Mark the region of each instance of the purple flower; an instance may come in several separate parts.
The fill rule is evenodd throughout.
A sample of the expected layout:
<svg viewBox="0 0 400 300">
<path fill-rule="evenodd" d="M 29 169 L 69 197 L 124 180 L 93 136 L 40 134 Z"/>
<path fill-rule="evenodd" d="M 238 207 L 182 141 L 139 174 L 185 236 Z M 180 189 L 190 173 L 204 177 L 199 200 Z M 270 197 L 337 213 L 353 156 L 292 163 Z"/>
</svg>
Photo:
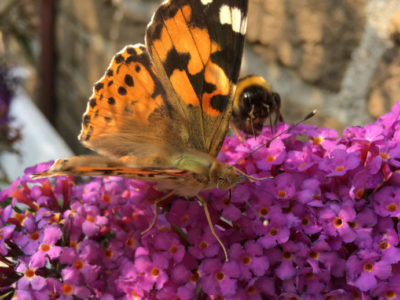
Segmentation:
<svg viewBox="0 0 400 300">
<path fill-rule="evenodd" d="M 174 234 L 167 232 L 159 232 L 154 238 L 154 245 L 155 249 L 159 251 L 165 257 L 172 260 L 176 263 L 181 262 L 185 254 L 185 249 L 183 245 L 179 242 L 178 237 Z"/>
<path fill-rule="evenodd" d="M 36 274 L 37 269 L 27 265 L 27 264 L 22 261 L 21 261 L 18 266 L 17 265 L 16 271 L 22 274 L 23 276 L 18 280 L 17 285 L 18 290 L 31 291 L 40 291 L 45 289 L 46 285 L 46 279 L 43 277 Z"/>
<path fill-rule="evenodd" d="M 350 170 L 352 170 L 358 167 L 360 163 L 359 157 L 354 153 L 348 153 L 343 149 L 335 149 L 326 157 L 319 163 L 320 169 L 328 173 L 327 174 L 328 177 L 333 176 L 342 176 L 346 174 Z"/>
<path fill-rule="evenodd" d="M 244 247 L 238 244 L 233 244 L 231 248 L 229 253 L 231 258 L 239 263 L 240 273 L 240 277 L 248 280 L 254 276 L 261 276 L 265 274 L 269 267 L 269 261 L 267 257 L 263 253 L 262 247 L 254 241 L 249 241 L 245 243 Z"/>
<path fill-rule="evenodd" d="M 392 269 L 390 264 L 380 259 L 379 255 L 372 251 L 368 251 L 368 253 L 363 252 L 350 256 L 346 263 L 347 274 L 349 283 L 357 287 L 362 291 L 368 291 L 374 289 L 377 285 L 379 279 L 387 279 L 391 274 Z"/>
<path fill-rule="evenodd" d="M 33 267 L 39 268 L 44 266 L 48 257 L 51 260 L 59 257 L 61 251 L 61 247 L 54 245 L 61 237 L 62 233 L 59 227 L 51 226 L 44 229 L 44 237 L 42 242 L 39 247 L 38 251 L 32 256 L 31 261 Z"/>
<path fill-rule="evenodd" d="M 265 170 L 269 171 L 274 166 L 282 164 L 286 156 L 286 153 L 284 143 L 279 139 L 275 139 L 277 140 L 272 141 L 268 148 L 263 148 L 258 151 L 254 153 L 253 157 L 255 158 L 256 166 L 261 170 Z"/>
<path fill-rule="evenodd" d="M 211 232 L 206 223 L 205 223 L 200 227 L 195 227 L 190 230 L 187 235 L 189 243 L 193 245 L 189 247 L 189 253 L 194 257 L 198 259 L 202 259 L 208 257 L 208 258 L 215 257 L 221 250 L 220 246 Z"/>
<path fill-rule="evenodd" d="M 319 217 L 321 221 L 324 225 L 326 229 L 327 234 L 334 236 L 338 234 L 343 238 L 344 242 L 348 243 L 353 241 L 356 237 L 356 233 L 351 226 L 351 222 L 355 221 L 356 214 L 353 208 L 349 206 L 345 206 L 341 207 L 337 205 L 332 205 L 329 207 L 324 208 L 319 212 Z"/>
<path fill-rule="evenodd" d="M 400 211 L 399 207 L 400 203 L 400 188 L 392 186 L 385 186 L 372 196 L 371 199 L 373 202 L 374 208 L 377 214 L 383 217 L 385 216 L 396 217 L 400 217 Z"/>
<path fill-rule="evenodd" d="M 203 288 L 206 293 L 210 295 L 220 295 L 223 297 L 227 297 L 232 296 L 236 293 L 237 285 L 237 280 L 240 275 L 240 269 L 238 263 L 234 260 L 230 260 L 229 262 L 222 264 L 219 259 L 205 259 L 201 264 L 199 268 L 200 274 L 200 280 Z"/>
</svg>

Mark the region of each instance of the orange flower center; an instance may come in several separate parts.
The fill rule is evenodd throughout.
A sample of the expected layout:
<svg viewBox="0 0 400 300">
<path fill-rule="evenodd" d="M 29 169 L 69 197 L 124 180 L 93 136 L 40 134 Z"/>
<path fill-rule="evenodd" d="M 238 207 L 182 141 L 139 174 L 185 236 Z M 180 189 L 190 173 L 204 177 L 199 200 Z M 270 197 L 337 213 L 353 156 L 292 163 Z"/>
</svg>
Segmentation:
<svg viewBox="0 0 400 300">
<path fill-rule="evenodd" d="M 387 292 L 386 290 L 385 297 L 388 299 L 394 299 L 398 296 L 397 295 L 393 290 L 388 290 Z"/>
<path fill-rule="evenodd" d="M 364 193 L 364 189 L 362 188 L 361 188 L 356 191 L 356 195 L 357 199 L 361 199 L 363 197 Z"/>
<path fill-rule="evenodd" d="M 313 144 L 316 145 L 321 145 L 324 139 L 323 137 L 314 137 L 313 140 Z"/>
<path fill-rule="evenodd" d="M 371 263 L 365 263 L 364 266 L 364 270 L 370 272 L 371 272 L 373 268 L 373 264 Z"/>
<path fill-rule="evenodd" d="M 308 218 L 309 217 L 303 217 L 301 221 L 301 222 L 303 226 L 307 226 L 310 222 Z"/>
<path fill-rule="evenodd" d="M 62 289 L 64 294 L 69 295 L 71 295 L 73 292 L 73 288 L 72 286 L 68 284 L 64 284 Z"/>
<path fill-rule="evenodd" d="M 79 270 L 81 270 L 83 268 L 84 264 L 81 260 L 77 260 L 74 264 L 74 267 Z"/>
<path fill-rule="evenodd" d="M 278 192 L 278 197 L 282 198 L 286 196 L 286 191 L 285 190 L 281 190 L 279 191 Z"/>
<path fill-rule="evenodd" d="M 35 231 L 37 232 L 32 232 L 34 233 L 30 234 L 30 239 L 35 241 L 36 240 L 40 237 L 40 236 L 39 232 Z"/>
<path fill-rule="evenodd" d="M 266 157 L 266 161 L 271 163 L 271 162 L 275 161 L 275 157 L 271 155 L 269 155 Z"/>
<path fill-rule="evenodd" d="M 335 221 L 333 222 L 335 227 L 339 228 L 340 227 L 343 225 L 343 222 L 341 218 L 337 217 L 333 220 Z"/>
<path fill-rule="evenodd" d="M 135 244 L 135 239 L 131 237 L 131 238 L 128 239 L 126 243 L 129 248 L 133 248 Z"/>
<path fill-rule="evenodd" d="M 197 281 L 200 277 L 200 275 L 198 271 L 196 271 L 192 272 L 192 274 L 190 280 L 192 283 L 196 283 Z"/>
<path fill-rule="evenodd" d="M 285 251 L 284 251 L 282 255 L 283 255 L 283 258 L 287 260 L 291 260 L 292 258 L 292 253 Z"/>
<path fill-rule="evenodd" d="M 383 152 L 379 154 L 382 159 L 389 159 L 389 157 L 388 153 Z"/>
<path fill-rule="evenodd" d="M 309 255 L 309 257 L 315 260 L 318 259 L 319 255 L 319 253 L 315 251 L 311 251 Z"/>
<path fill-rule="evenodd" d="M 256 292 L 257 291 L 255 286 L 253 285 L 252 284 L 249 288 L 248 286 L 247 293 L 251 295 L 251 294 L 255 294 Z"/>
<path fill-rule="evenodd" d="M 169 251 L 171 254 L 175 254 L 178 250 L 178 247 L 175 245 L 174 245 L 170 247 Z"/>
<path fill-rule="evenodd" d="M 268 215 L 268 208 L 263 207 L 259 209 L 259 214 L 264 217 L 267 215 Z"/>
<path fill-rule="evenodd" d="M 271 236 L 276 236 L 278 233 L 278 229 L 274 228 L 271 228 L 269 233 L 270 233 Z"/>
<path fill-rule="evenodd" d="M 225 276 L 223 272 L 221 271 L 220 271 L 215 274 L 215 278 L 219 281 L 222 281 L 223 280 Z"/>
<path fill-rule="evenodd" d="M 51 249 L 51 246 L 47 244 L 42 244 L 40 248 L 42 250 L 40 251 L 47 252 Z"/>
<path fill-rule="evenodd" d="M 345 169 L 344 166 L 340 165 L 342 166 L 337 166 L 335 170 L 338 171 L 343 171 Z"/>
<path fill-rule="evenodd" d="M 182 216 L 180 220 L 182 223 L 187 222 L 189 220 L 189 216 L 185 215 L 186 216 Z"/>
<path fill-rule="evenodd" d="M 251 258 L 250 257 L 246 255 L 247 256 L 243 256 L 241 262 L 242 260 L 242 263 L 246 265 L 250 264 L 251 260 Z"/>
<path fill-rule="evenodd" d="M 32 269 L 28 269 L 25 271 L 25 275 L 27 278 L 31 278 L 35 275 L 35 271 Z"/>
<path fill-rule="evenodd" d="M 208 243 L 204 241 L 202 241 L 199 246 L 202 250 L 203 248 L 203 250 L 208 248 Z"/>
<path fill-rule="evenodd" d="M 393 203 L 392 203 L 388 205 L 387 204 L 386 208 L 389 212 L 393 212 L 397 211 L 398 207 L 397 204 Z"/>
<path fill-rule="evenodd" d="M 109 249 L 106 249 L 105 252 L 105 256 L 109 258 L 113 256 L 113 250 Z"/>
<path fill-rule="evenodd" d="M 383 241 L 379 243 L 379 248 L 382 250 L 387 250 L 385 249 L 389 248 L 389 243 L 388 245 L 387 241 Z"/>
</svg>

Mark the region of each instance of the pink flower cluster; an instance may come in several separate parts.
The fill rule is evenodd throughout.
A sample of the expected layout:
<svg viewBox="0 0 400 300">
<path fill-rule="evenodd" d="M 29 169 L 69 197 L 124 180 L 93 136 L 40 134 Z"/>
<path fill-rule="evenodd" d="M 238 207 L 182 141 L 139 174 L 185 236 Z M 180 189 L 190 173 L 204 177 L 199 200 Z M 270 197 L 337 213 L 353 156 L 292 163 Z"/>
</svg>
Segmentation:
<svg viewBox="0 0 400 300">
<path fill-rule="evenodd" d="M 15 292 L 19 299 L 212 299 L 400 299 L 400 249 L 399 244 L 400 186 L 400 102 L 391 111 L 369 126 L 347 128 L 340 138 L 334 130 L 301 124 L 286 132 L 287 124 L 281 124 L 272 133 L 267 126 L 259 137 L 246 139 L 242 144 L 236 137 L 227 137 L 218 159 L 233 164 L 264 142 L 268 144 L 236 165 L 248 175 L 269 178 L 259 182 L 244 182 L 230 191 L 211 190 L 204 193 L 216 231 L 227 249 L 230 258 L 227 263 L 221 248 L 209 229 L 203 209 L 196 199 L 171 198 L 161 203 L 155 226 L 147 234 L 141 235 L 153 220 L 154 212 L 152 201 L 165 194 L 149 183 L 118 178 L 94 178 L 86 183 L 76 184 L 73 178 L 61 177 L 54 179 L 33 180 L 26 174 L 0 193 L 0 260 L 4 266 L 0 267 L 0 294 L 11 299 Z M 50 164 L 46 163 L 27 170 L 27 174 L 47 169 Z M 279 137 L 271 141 L 272 137 L 281 133 Z"/>
</svg>

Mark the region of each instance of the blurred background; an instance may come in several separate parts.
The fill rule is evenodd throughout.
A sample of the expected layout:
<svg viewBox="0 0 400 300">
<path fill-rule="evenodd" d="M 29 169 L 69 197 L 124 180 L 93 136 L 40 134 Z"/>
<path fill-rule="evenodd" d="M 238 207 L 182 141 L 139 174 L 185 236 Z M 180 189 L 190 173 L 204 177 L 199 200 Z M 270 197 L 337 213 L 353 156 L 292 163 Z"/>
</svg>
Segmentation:
<svg viewBox="0 0 400 300">
<path fill-rule="evenodd" d="M 44 161 L 85 151 L 76 138 L 80 130 L 81 117 L 93 85 L 104 73 L 113 55 L 127 44 L 143 42 L 144 32 L 154 10 L 161 1 L 152 0 L 0 0 L 0 163 L 2 180 L 6 182 L 21 174 L 24 167 Z M 309 123 L 341 130 L 347 125 L 365 125 L 389 110 L 400 97 L 400 0 L 250 0 L 247 40 L 241 75 L 256 74 L 263 76 L 282 97 L 282 113 L 288 123 L 296 122 L 316 107 L 320 111 Z"/>
</svg>

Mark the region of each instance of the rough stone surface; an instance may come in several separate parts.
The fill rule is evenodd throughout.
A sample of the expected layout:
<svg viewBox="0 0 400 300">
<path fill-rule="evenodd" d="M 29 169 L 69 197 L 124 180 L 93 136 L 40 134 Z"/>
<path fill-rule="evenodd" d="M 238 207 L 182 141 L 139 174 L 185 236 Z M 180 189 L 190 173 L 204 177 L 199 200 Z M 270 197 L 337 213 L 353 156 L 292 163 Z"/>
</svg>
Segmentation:
<svg viewBox="0 0 400 300">
<path fill-rule="evenodd" d="M 284 0 L 278 1 L 252 0 L 249 8 L 250 14 L 247 39 L 258 46 L 255 50 L 269 62 L 274 61 L 297 72 L 304 81 L 329 90 L 339 92 L 341 84 L 347 65 L 351 59 L 351 53 L 359 45 L 366 21 L 365 14 L 366 0 Z"/>
<path fill-rule="evenodd" d="M 370 115 L 376 118 L 380 116 L 384 113 L 390 110 L 394 103 L 400 100 L 400 45 L 395 45 L 385 53 L 376 70 L 372 78 L 368 96 L 368 111 Z"/>
<path fill-rule="evenodd" d="M 127 44 L 143 43 L 144 33 L 147 23 L 158 1 L 127 1 L 89 0 L 85 1 L 75 0 L 61 0 L 57 14 L 57 22 L 56 33 L 57 43 L 56 47 L 58 55 L 56 85 L 56 96 L 58 105 L 56 123 L 55 125 L 74 150 L 78 152 L 84 152 L 84 149 L 76 139 L 80 131 L 81 116 L 85 110 L 87 101 L 91 94 L 94 83 L 101 78 L 115 53 L 122 49 Z"/>
</svg>

